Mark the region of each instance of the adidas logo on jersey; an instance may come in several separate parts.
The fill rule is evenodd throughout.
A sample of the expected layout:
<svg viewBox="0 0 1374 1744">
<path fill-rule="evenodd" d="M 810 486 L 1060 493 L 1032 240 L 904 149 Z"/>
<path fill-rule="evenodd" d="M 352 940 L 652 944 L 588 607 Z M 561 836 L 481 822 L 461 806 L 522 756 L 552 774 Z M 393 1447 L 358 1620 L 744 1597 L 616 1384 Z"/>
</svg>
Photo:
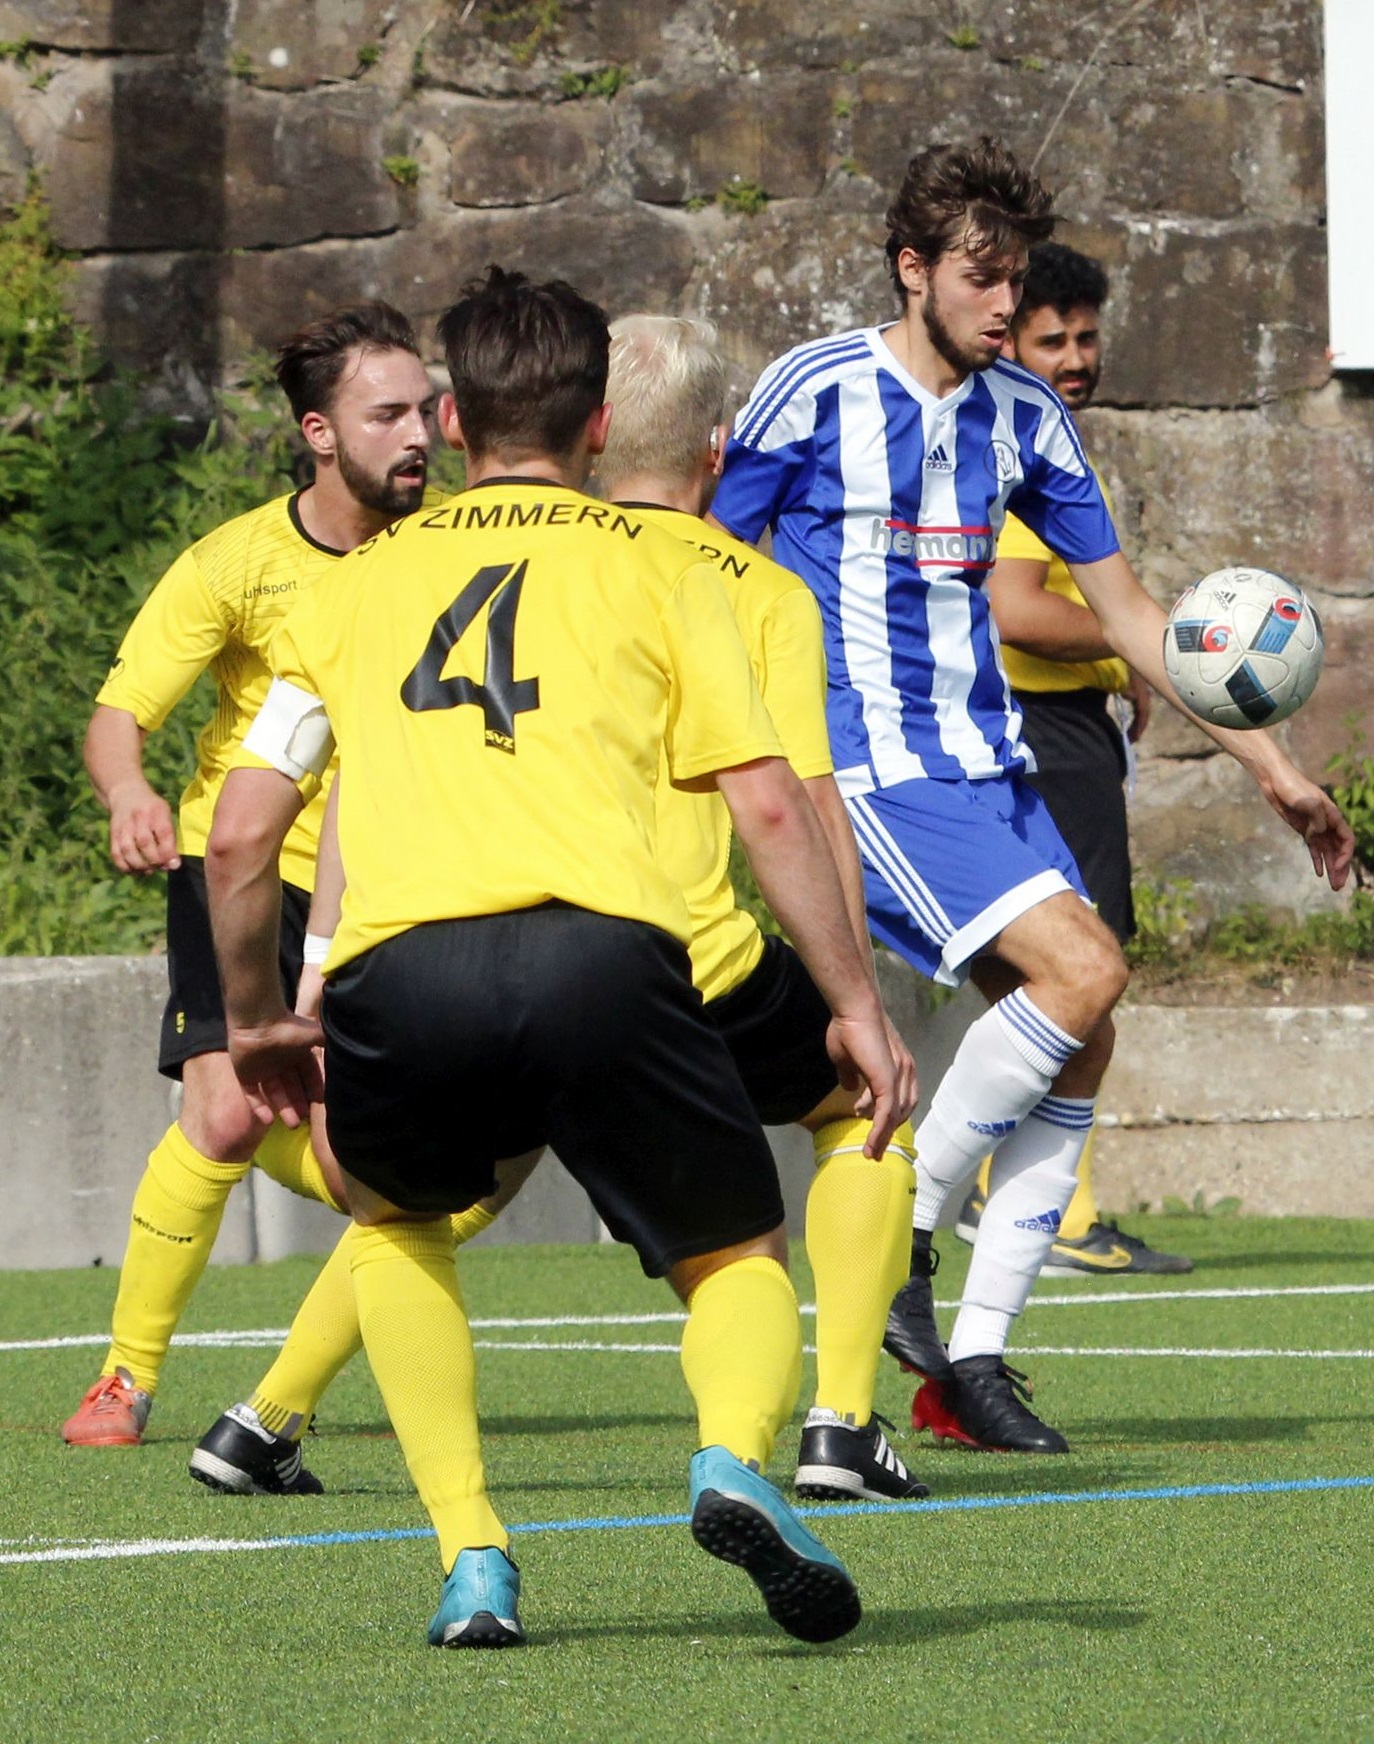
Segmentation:
<svg viewBox="0 0 1374 1744">
<path fill-rule="evenodd" d="M 1050 1210 L 1032 1218 L 1015 1221 L 1015 1227 L 1039 1233 L 1053 1235 L 1057 1233 L 1061 1222 L 1061 1213 L 1057 1210 Z"/>
<path fill-rule="evenodd" d="M 982 1135 L 995 1138 L 1001 1138 L 1015 1130 L 1017 1124 L 1016 1120 L 1004 1120 L 989 1122 L 975 1121 L 971 1120 L 966 1123 L 969 1129 Z"/>
<path fill-rule="evenodd" d="M 925 469 L 933 472 L 950 473 L 954 472 L 954 464 L 943 445 L 938 443 L 931 449 L 925 460 Z"/>
</svg>

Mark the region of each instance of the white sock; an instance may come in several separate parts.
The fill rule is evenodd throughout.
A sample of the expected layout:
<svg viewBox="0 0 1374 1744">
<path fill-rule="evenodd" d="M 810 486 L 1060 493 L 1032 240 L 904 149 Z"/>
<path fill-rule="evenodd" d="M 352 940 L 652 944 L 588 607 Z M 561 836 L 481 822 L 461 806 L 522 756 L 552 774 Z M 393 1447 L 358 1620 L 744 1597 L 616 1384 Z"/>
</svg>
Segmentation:
<svg viewBox="0 0 1374 1744">
<path fill-rule="evenodd" d="M 987 1203 L 982 1213 L 959 1313 L 948 1345 L 951 1361 L 982 1354 L 1002 1354 L 1012 1322 L 1024 1307 L 1077 1184 L 1077 1168 L 1094 1120 L 1095 1100 L 1045 1096 L 993 1155 Z"/>
<path fill-rule="evenodd" d="M 934 1230 L 950 1196 L 962 1186 L 987 1153 L 1014 1132 L 1027 1113 L 1044 1099 L 1052 1081 L 1083 1045 L 1044 1016 L 1020 988 L 982 1014 L 967 1030 L 954 1059 L 938 1087 L 916 1135 L 917 1192 L 912 1221 L 917 1229 Z"/>
</svg>

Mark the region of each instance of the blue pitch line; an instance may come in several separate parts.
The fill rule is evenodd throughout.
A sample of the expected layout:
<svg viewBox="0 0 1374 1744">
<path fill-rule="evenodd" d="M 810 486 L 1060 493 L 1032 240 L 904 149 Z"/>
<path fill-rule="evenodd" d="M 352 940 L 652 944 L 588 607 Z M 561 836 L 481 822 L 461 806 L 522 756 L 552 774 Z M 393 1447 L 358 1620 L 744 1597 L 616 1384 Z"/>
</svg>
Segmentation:
<svg viewBox="0 0 1374 1744">
<path fill-rule="evenodd" d="M 886 1503 L 862 1502 L 793 1509 L 801 1517 L 819 1519 L 872 1515 L 945 1513 L 1088 1503 L 1167 1500 L 1345 1490 L 1374 1487 L 1373 1475 L 1341 1478 L 1315 1478 L 1079 1492 L 1045 1492 L 1023 1496 L 969 1497 Z M 545 1532 L 609 1531 L 688 1525 L 691 1517 L 685 1514 L 559 1520 L 507 1525 L 511 1535 Z M 429 1529 L 384 1529 L 302 1535 L 272 1539 L 275 1547 L 311 1547 L 418 1539 L 434 1536 Z"/>
</svg>

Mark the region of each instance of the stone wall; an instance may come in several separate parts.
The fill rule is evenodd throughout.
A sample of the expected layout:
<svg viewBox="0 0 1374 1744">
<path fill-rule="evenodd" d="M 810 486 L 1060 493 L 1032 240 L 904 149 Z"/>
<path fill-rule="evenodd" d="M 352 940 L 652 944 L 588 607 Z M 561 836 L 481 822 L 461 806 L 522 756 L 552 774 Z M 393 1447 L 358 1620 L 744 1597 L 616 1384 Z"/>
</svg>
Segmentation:
<svg viewBox="0 0 1374 1744">
<path fill-rule="evenodd" d="M 78 305 L 111 352 L 199 411 L 209 384 L 308 316 L 363 293 L 388 296 L 428 327 L 461 278 L 492 260 L 571 278 L 610 307 L 704 312 L 721 323 L 740 392 L 767 358 L 803 337 L 887 316 L 881 213 L 910 153 L 933 140 L 993 130 L 1031 159 L 1058 191 L 1067 240 L 1100 254 L 1113 273 L 1103 400 L 1084 426 L 1115 490 L 1125 541 L 1161 600 L 1207 569 L 1242 560 L 1279 568 L 1313 592 L 1328 628 L 1328 668 L 1319 696 L 1285 734 L 1311 770 L 1347 743 L 1352 713 L 1370 742 L 1365 660 L 1374 650 L 1374 404 L 1363 381 L 1333 381 L 1327 366 L 1320 0 L 1121 0 L 1092 11 L 1047 0 L 874 0 L 841 8 L 818 0 L 407 0 L 0 0 L 0 202 L 37 168 L 52 199 L 59 239 L 78 256 Z M 1192 877 L 1212 901 L 1263 899 L 1302 908 L 1323 899 L 1285 831 L 1198 734 L 1171 718 L 1150 730 L 1135 813 L 1140 857 L 1160 875 Z"/>
</svg>

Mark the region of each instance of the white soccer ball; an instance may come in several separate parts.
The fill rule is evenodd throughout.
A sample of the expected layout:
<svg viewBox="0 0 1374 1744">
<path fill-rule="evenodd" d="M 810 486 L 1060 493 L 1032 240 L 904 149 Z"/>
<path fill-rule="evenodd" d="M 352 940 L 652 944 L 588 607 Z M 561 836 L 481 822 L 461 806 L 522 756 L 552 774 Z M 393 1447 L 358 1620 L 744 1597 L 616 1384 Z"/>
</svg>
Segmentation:
<svg viewBox="0 0 1374 1744">
<path fill-rule="evenodd" d="M 1255 568 L 1233 566 L 1208 575 L 1185 590 L 1170 611 L 1164 634 L 1163 652 L 1165 668 L 1181 700 L 1202 719 L 1220 727 L 1248 729 L 1274 725 L 1295 713 L 1313 693 L 1322 669 L 1324 645 L 1320 619 L 1302 590 L 1277 575 Z"/>
</svg>

